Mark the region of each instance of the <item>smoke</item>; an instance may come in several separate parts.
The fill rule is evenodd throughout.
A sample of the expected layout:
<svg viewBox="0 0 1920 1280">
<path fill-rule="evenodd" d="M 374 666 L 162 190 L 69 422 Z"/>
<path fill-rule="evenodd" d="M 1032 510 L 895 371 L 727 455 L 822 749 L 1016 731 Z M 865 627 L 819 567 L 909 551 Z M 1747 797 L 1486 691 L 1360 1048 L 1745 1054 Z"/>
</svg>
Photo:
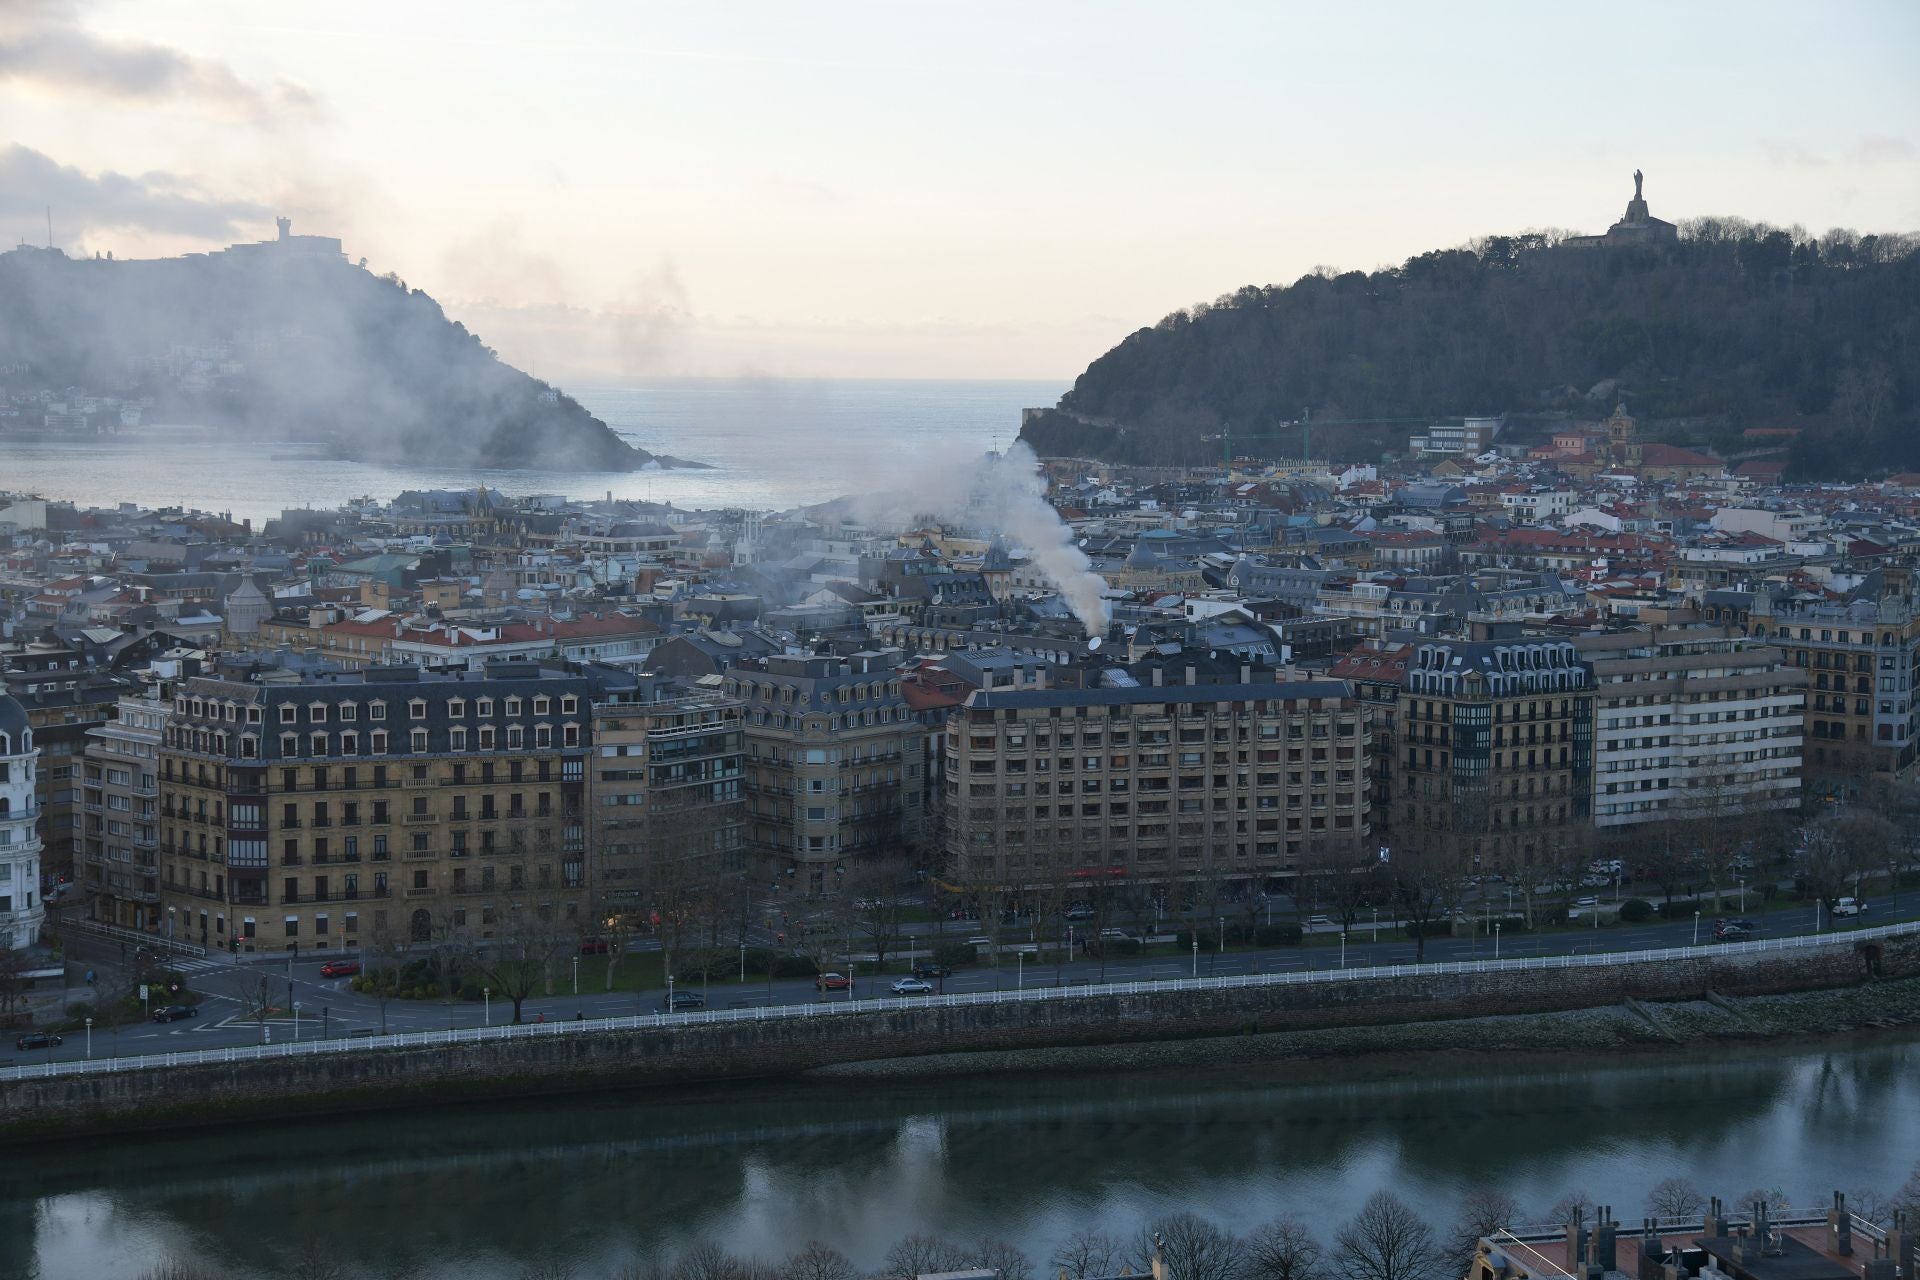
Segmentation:
<svg viewBox="0 0 1920 1280">
<path fill-rule="evenodd" d="M 1104 636 L 1109 616 L 1103 594 L 1107 586 L 1053 506 L 1045 500 L 1046 484 L 1033 451 L 1021 441 L 997 458 L 935 451 L 900 466 L 896 473 L 871 477 L 872 492 L 854 498 L 855 513 L 866 524 L 903 527 L 927 518 L 1004 536 L 1012 549 L 1023 549 L 1091 637 Z M 872 475 L 870 460 L 854 470 Z"/>
</svg>

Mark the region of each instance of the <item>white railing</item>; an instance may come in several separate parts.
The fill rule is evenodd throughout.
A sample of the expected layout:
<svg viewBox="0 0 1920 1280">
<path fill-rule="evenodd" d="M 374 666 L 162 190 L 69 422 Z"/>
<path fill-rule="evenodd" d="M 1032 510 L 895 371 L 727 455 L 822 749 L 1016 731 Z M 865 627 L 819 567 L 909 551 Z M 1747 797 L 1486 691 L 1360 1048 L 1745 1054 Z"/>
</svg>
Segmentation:
<svg viewBox="0 0 1920 1280">
<path fill-rule="evenodd" d="M 133 944 L 137 946 L 184 956 L 204 957 L 208 950 L 201 945 L 77 916 L 62 918 L 57 928 L 61 932 L 70 931 Z"/>
<path fill-rule="evenodd" d="M 0 1068 L 0 1081 L 218 1064 L 387 1049 L 410 1049 L 475 1045 L 519 1039 L 711 1024 L 863 1016 L 929 1008 L 1082 1000 L 1088 997 L 1291 986 L 1446 975 L 1623 966 L 1852 945 L 1874 939 L 1920 934 L 1920 921 L 1837 932 L 1697 946 L 1491 960 L 1449 961 L 1282 973 L 1083 984 L 978 993 L 836 1000 L 724 1010 L 697 1011 L 325 1039 L 101 1059 L 66 1060 Z"/>
</svg>

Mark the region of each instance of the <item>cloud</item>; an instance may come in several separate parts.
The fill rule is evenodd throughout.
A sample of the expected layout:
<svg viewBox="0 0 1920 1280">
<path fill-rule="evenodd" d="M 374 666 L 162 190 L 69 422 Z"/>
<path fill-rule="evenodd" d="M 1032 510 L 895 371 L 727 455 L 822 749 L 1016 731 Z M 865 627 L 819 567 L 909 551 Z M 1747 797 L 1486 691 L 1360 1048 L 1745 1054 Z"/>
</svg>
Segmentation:
<svg viewBox="0 0 1920 1280">
<path fill-rule="evenodd" d="M 1771 164 L 1781 167 L 1824 167 L 1836 162 L 1856 166 L 1910 163 L 1920 158 L 1920 146 L 1910 139 L 1898 136 L 1869 134 L 1860 136 L 1847 148 L 1828 154 L 1814 151 L 1799 143 L 1780 139 L 1761 139 L 1760 148 Z"/>
<path fill-rule="evenodd" d="M 78 6 L 61 0 L 5 0 L 0 5 L 0 83 L 14 83 L 72 96 L 141 103 L 179 101 L 211 113 L 266 124 L 315 112 L 320 102 L 307 87 L 285 79 L 263 87 L 246 82 L 224 63 L 195 56 L 177 48 L 149 41 L 108 37 L 86 29 L 80 22 Z"/>
<path fill-rule="evenodd" d="M 1920 159 L 1920 148 L 1910 139 L 1886 135 L 1862 135 L 1850 150 L 1848 156 L 1849 160 L 1857 164 L 1904 163 Z"/>
<path fill-rule="evenodd" d="M 0 218 L 27 218 L 37 226 L 49 205 L 57 212 L 62 227 L 91 231 L 129 229 L 226 241 L 241 237 L 244 228 L 265 223 L 269 210 L 255 202 L 222 198 L 206 191 L 195 179 L 160 171 L 133 176 L 107 171 L 92 176 L 75 167 L 62 165 L 40 152 L 15 144 L 0 150 Z"/>
</svg>

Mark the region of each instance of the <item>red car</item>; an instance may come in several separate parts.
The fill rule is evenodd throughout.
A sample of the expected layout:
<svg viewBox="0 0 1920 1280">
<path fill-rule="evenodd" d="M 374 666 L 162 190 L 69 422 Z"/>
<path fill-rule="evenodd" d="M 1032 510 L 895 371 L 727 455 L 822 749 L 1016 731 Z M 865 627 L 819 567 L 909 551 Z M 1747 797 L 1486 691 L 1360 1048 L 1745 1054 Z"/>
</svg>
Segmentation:
<svg viewBox="0 0 1920 1280">
<path fill-rule="evenodd" d="M 580 955 L 603 955 L 609 953 L 609 943 L 603 939 L 589 939 L 582 942 L 580 948 Z"/>
<path fill-rule="evenodd" d="M 330 978 L 359 975 L 362 971 L 362 965 L 356 961 L 343 961 L 328 962 L 322 965 L 319 972 L 322 978 Z"/>
<path fill-rule="evenodd" d="M 843 990 L 849 988 L 850 980 L 846 975 L 835 972 L 828 972 L 819 975 L 816 980 L 816 987 L 820 990 Z"/>
</svg>

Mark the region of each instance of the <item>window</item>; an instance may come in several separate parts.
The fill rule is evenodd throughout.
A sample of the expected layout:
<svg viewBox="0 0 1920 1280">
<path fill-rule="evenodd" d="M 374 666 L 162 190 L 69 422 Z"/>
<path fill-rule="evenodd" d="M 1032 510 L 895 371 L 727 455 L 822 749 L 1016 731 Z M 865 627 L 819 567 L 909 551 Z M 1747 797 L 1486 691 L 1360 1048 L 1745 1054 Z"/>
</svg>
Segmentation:
<svg viewBox="0 0 1920 1280">
<path fill-rule="evenodd" d="M 297 722 L 297 707 L 292 704 L 282 704 L 279 708 L 279 723 L 284 724 L 292 724 Z"/>
<path fill-rule="evenodd" d="M 370 746 L 373 754 L 386 754 L 389 749 L 387 730 L 375 730 L 370 735 Z"/>
<path fill-rule="evenodd" d="M 447 707 L 447 713 L 450 717 L 457 718 L 463 717 L 466 713 L 466 703 L 464 699 L 456 698 L 449 700 Z"/>
<path fill-rule="evenodd" d="M 411 750 L 417 753 L 428 751 L 428 731 L 423 728 L 416 728 L 411 731 L 410 739 Z"/>
<path fill-rule="evenodd" d="M 368 705 L 369 719 L 382 722 L 386 717 L 386 707 L 384 702 L 375 701 Z"/>
<path fill-rule="evenodd" d="M 427 700 L 415 698 L 409 701 L 408 705 L 409 717 L 417 720 L 426 718 L 427 712 Z"/>
<path fill-rule="evenodd" d="M 477 700 L 477 714 L 481 717 L 491 717 L 494 713 L 494 703 L 491 697 L 482 697 Z"/>
<path fill-rule="evenodd" d="M 358 704 L 349 702 L 340 704 L 338 708 L 339 719 L 344 722 L 353 722 L 357 720 Z"/>
</svg>

